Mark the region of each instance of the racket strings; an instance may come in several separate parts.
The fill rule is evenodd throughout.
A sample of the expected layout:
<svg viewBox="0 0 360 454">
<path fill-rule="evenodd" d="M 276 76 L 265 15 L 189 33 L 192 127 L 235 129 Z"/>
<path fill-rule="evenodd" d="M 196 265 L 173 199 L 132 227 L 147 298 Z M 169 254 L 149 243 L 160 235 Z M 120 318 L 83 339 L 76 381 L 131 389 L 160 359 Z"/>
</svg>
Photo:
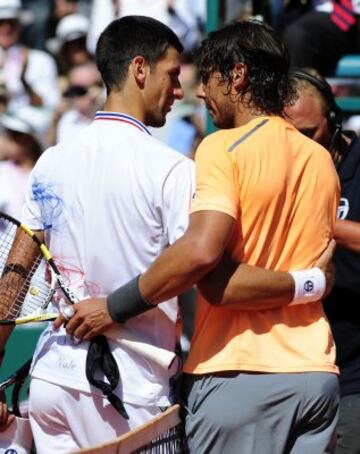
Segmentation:
<svg viewBox="0 0 360 454">
<path fill-rule="evenodd" d="M 0 282 L 0 319 L 13 320 L 21 316 L 26 316 L 40 311 L 48 301 L 51 294 L 50 286 L 46 278 L 46 263 L 40 254 L 39 247 L 28 234 L 22 231 L 16 235 L 17 229 L 17 225 L 7 219 L 1 218 L 0 225 L 0 275 L 2 276 Z M 10 250 L 15 241 L 17 244 L 17 250 L 16 257 L 11 257 Z"/>
<path fill-rule="evenodd" d="M 17 227 L 15 224 L 4 218 L 0 218 L 0 272 L 2 276 L 4 268 L 9 252 L 14 240 Z"/>
<path fill-rule="evenodd" d="M 183 424 L 179 424 L 169 429 L 165 433 L 154 439 L 150 442 L 133 451 L 133 454 L 182 454 L 186 452 L 185 444 L 184 431 Z"/>
<path fill-rule="evenodd" d="M 6 318 L 12 320 L 42 311 L 42 310 L 47 303 L 51 293 L 51 291 L 48 284 L 41 275 L 45 273 L 45 266 L 42 259 L 41 261 L 38 257 L 32 266 L 27 276 L 23 281 L 19 291 L 18 288 L 17 276 L 10 276 L 12 282 L 6 279 L 6 291 L 7 295 L 6 299 L 11 301 Z"/>
</svg>

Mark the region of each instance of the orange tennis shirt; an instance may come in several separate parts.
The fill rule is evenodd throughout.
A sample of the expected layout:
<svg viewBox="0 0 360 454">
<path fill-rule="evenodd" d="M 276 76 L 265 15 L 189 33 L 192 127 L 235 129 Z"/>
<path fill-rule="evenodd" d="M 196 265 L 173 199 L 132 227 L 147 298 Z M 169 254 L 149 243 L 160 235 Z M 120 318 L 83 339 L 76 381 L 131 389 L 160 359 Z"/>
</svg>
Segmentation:
<svg viewBox="0 0 360 454">
<path fill-rule="evenodd" d="M 332 237 L 339 196 L 339 185 L 337 175 L 329 153 L 323 147 L 301 134 L 296 129 L 279 117 L 259 117 L 239 128 L 218 131 L 203 140 L 196 154 L 197 183 L 192 212 L 203 210 L 214 210 L 226 213 L 237 220 L 237 230 L 229 244 L 229 252 L 236 261 L 280 271 L 298 270 L 312 267 Z M 335 363 L 335 349 L 332 334 L 320 301 L 316 302 L 267 310 L 250 311 L 234 310 L 210 305 L 202 296 L 198 294 L 195 328 L 190 351 L 184 370 L 189 373 L 198 374 L 229 370 L 240 370 L 277 373 L 316 371 L 338 372 Z"/>
</svg>

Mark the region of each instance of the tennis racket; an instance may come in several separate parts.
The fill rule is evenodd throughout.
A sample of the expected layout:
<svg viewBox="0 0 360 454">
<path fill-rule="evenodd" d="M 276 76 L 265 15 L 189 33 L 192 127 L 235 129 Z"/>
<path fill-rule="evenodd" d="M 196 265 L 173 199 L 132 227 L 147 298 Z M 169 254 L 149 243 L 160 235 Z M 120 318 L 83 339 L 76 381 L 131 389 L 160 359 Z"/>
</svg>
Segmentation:
<svg viewBox="0 0 360 454">
<path fill-rule="evenodd" d="M 0 325 L 18 325 L 27 323 L 53 320 L 59 315 L 50 304 L 55 294 L 60 289 L 70 305 L 79 301 L 75 294 L 66 283 L 57 266 L 50 252 L 45 245 L 32 230 L 9 215 L 0 212 Z M 170 367 L 176 357 L 175 353 L 142 341 L 132 332 L 124 327 L 117 329 L 110 329 L 105 336 L 121 345 L 166 369 Z"/>
<path fill-rule="evenodd" d="M 29 359 L 26 363 L 21 366 L 15 373 L 11 375 L 5 380 L 0 384 L 0 393 L 4 391 L 11 386 L 14 385 L 12 393 L 12 407 L 11 412 L 17 416 L 22 417 L 19 406 L 19 397 L 20 391 L 22 387 L 29 372 L 31 364 L 32 359 Z"/>
</svg>

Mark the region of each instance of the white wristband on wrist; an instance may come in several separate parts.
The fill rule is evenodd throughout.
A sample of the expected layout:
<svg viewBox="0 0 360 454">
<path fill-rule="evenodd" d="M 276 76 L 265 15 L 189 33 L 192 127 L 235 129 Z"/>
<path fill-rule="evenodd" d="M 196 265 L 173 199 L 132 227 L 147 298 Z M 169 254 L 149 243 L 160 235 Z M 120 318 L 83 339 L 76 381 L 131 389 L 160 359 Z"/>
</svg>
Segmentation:
<svg viewBox="0 0 360 454">
<path fill-rule="evenodd" d="M 310 302 L 320 301 L 321 300 L 326 288 L 326 280 L 325 275 L 320 268 L 315 267 L 313 268 L 304 270 L 296 271 L 289 271 L 293 278 L 295 282 L 295 288 L 294 297 L 290 304 L 295 305 L 302 304 Z"/>
</svg>

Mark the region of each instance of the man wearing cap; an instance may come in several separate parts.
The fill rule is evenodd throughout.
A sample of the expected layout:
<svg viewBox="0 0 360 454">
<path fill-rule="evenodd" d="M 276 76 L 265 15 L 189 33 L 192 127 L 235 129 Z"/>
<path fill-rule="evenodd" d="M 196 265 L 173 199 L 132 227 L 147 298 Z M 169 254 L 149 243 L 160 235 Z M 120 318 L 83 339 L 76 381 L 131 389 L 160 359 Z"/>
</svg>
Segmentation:
<svg viewBox="0 0 360 454">
<path fill-rule="evenodd" d="M 20 43 L 21 26 L 23 21 L 24 16 L 21 9 L 21 4 L 20 0 L 1 0 L 0 5 L 0 85 L 5 86 L 9 99 L 8 109 L 13 110 L 26 105 L 30 105 L 36 107 L 55 108 L 59 102 L 60 95 L 57 78 L 57 71 L 55 63 L 51 57 L 46 53 L 42 51 L 28 48 Z"/>
<path fill-rule="evenodd" d="M 33 118 L 29 109 L 19 109 L 16 115 L 11 115 L 5 114 L 0 117 L 0 147 L 3 159 L 6 160 L 0 162 L 0 211 L 4 212 L 17 218 L 20 217 L 26 189 L 30 172 L 42 152 L 42 147 L 33 123 Z"/>
<path fill-rule="evenodd" d="M 93 58 L 87 48 L 86 42 L 87 34 L 89 27 L 89 20 L 83 15 L 75 13 L 63 17 L 59 22 L 56 29 L 56 37 L 48 40 L 47 45 L 48 50 L 57 58 L 61 73 L 66 74 L 73 66 L 84 63 Z"/>
<path fill-rule="evenodd" d="M 75 66 L 69 70 L 68 79 L 68 87 L 63 94 L 63 100 L 58 109 L 54 112 L 52 124 L 47 137 L 47 143 L 51 145 L 67 139 L 71 139 L 86 126 L 90 124 L 96 111 L 103 105 L 105 98 L 105 90 L 94 61 L 89 61 Z"/>
</svg>

